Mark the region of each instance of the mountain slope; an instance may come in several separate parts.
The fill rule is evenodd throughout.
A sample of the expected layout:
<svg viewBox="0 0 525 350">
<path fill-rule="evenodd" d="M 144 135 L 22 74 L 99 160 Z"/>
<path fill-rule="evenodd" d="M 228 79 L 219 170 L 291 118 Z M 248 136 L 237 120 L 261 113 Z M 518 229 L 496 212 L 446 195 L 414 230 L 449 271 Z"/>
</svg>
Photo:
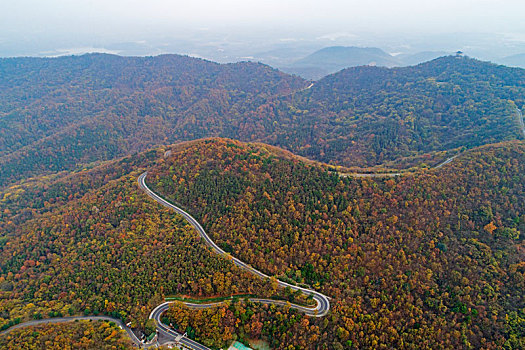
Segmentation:
<svg viewBox="0 0 525 350">
<path fill-rule="evenodd" d="M 403 157 L 462 147 L 471 147 L 511 139 L 521 138 L 516 108 L 525 105 L 525 70 L 500 66 L 468 58 L 448 56 L 413 67 L 398 68 L 362 67 L 350 68 L 324 78 L 314 84 L 311 88 L 295 94 L 268 109 L 273 111 L 279 127 L 264 141 L 283 147 L 310 158 L 347 166 L 353 165 L 370 166 Z"/>
<path fill-rule="evenodd" d="M 89 170 L 63 174 L 53 179 L 40 178 L 28 183 L 8 188 L 0 194 L 0 328 L 4 329 L 12 321 L 52 316 L 103 313 L 123 320 L 143 329 L 149 313 L 169 295 L 200 297 L 225 296 L 242 293 L 271 297 L 273 290 L 269 281 L 264 281 L 238 268 L 230 261 L 220 257 L 208 250 L 184 219 L 161 207 L 140 190 L 137 184 L 138 175 L 158 162 L 163 163 L 164 148 L 110 162 Z"/>
<path fill-rule="evenodd" d="M 163 143 L 238 132 L 240 121 L 237 116 L 259 104 L 269 96 L 286 94 L 305 86 L 305 82 L 296 77 L 288 76 L 262 64 L 242 63 L 224 65 L 193 58 L 174 55 L 151 57 L 128 57 L 95 54 L 89 55 L 55 58 L 17 58 L 0 60 L 0 168 L 0 185 L 15 180 L 40 173 L 74 168 L 76 164 L 109 159 L 145 149 Z"/>
<path fill-rule="evenodd" d="M 523 342 L 524 275 L 523 233 L 525 229 L 525 194 L 524 189 L 525 143 L 514 141 L 470 150 L 445 167 L 396 178 L 345 178 L 275 147 L 226 139 L 205 139 L 158 149 L 88 169 L 15 186 L 1 193 L 0 210 L 0 323 L 18 317 L 29 318 L 38 313 L 107 313 L 141 325 L 152 307 L 168 294 L 187 294 L 198 297 L 247 292 L 263 293 L 273 287 L 247 273 L 242 273 L 229 261 L 213 255 L 181 219 L 149 200 L 136 185 L 137 175 L 148 169 L 148 185 L 160 194 L 185 208 L 200 221 L 220 247 L 259 269 L 293 283 L 306 284 L 332 297 L 329 317 L 309 318 L 292 310 L 244 303 L 198 311 L 176 306 L 165 316 L 180 329 L 185 329 L 208 346 L 222 347 L 233 339 L 263 339 L 276 349 L 292 345 L 312 350 L 327 343 L 336 347 L 377 348 L 381 343 L 388 348 L 518 348 Z"/>
<path fill-rule="evenodd" d="M 445 167 L 396 178 L 345 178 L 293 158 L 280 158 L 262 145 L 246 144 L 231 140 L 206 140 L 180 152 L 175 152 L 162 164 L 153 168 L 148 175 L 155 190 L 183 206 L 197 218 L 222 248 L 259 269 L 297 283 L 305 283 L 332 297 L 330 315 L 325 319 L 294 318 L 297 322 L 286 322 L 291 318 L 267 313 L 253 304 L 243 309 L 266 326 L 262 330 L 272 347 L 285 349 L 290 345 L 311 349 L 330 343 L 336 348 L 400 348 L 419 349 L 484 347 L 488 349 L 519 348 L 525 339 L 523 330 L 525 298 L 524 271 L 525 193 L 524 189 L 525 143 L 517 142 L 486 146 L 467 152 Z M 169 315 L 172 322 L 190 324 L 200 331 L 199 336 L 221 347 L 224 333 L 244 334 L 230 327 L 228 318 L 222 315 L 228 308 L 197 313 L 176 307 Z"/>
<path fill-rule="evenodd" d="M 350 68 L 324 78 L 313 85 L 260 64 L 246 63 L 223 65 L 192 58 L 171 55 L 145 58 L 133 58 L 104 55 L 87 55 L 53 59 L 37 59 L 25 58 L 0 60 L 0 187 L 28 177 L 84 167 L 87 163 L 106 160 L 144 150 L 156 145 L 213 136 L 269 143 L 316 160 L 344 166 L 371 166 L 405 157 L 416 157 L 429 153 L 520 138 L 515 108 L 524 106 L 524 70 L 504 67 L 466 58 L 446 57 L 413 67 L 401 68 L 362 67 Z"/>
</svg>

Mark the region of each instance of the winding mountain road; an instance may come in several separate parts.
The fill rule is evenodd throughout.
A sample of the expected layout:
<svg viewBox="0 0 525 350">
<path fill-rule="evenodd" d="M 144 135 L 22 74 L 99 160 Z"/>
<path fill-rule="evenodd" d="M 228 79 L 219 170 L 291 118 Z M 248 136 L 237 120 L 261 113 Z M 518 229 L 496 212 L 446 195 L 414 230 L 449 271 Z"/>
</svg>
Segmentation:
<svg viewBox="0 0 525 350">
<path fill-rule="evenodd" d="M 226 257 L 239 267 L 265 279 L 270 279 L 270 277 L 222 250 L 207 234 L 200 224 L 187 212 L 171 203 L 151 190 L 146 183 L 147 171 L 138 177 L 138 185 L 148 196 L 160 204 L 176 212 L 184 217 L 194 228 L 215 253 Z M 317 304 L 314 308 L 302 306 L 284 301 L 260 298 L 249 298 L 250 301 L 293 308 L 313 317 L 321 317 L 327 315 L 330 309 L 329 298 L 321 293 L 277 280 L 278 286 L 287 287 L 295 291 L 300 291 L 313 297 Z M 69 322 L 77 320 L 102 320 L 113 321 L 125 330 L 135 345 L 141 348 L 156 347 L 157 343 L 146 344 L 141 342 L 130 328 L 119 319 L 106 316 L 73 316 L 29 321 L 13 326 L 6 330 L 0 332 L 0 336 L 6 334 L 15 329 L 43 324 L 49 324 Z M 155 320 L 158 333 L 165 338 L 164 344 L 171 343 L 182 345 L 188 349 L 209 350 L 209 348 L 182 335 L 161 322 L 161 315 L 168 310 L 170 305 L 177 301 L 167 301 L 157 306 L 150 314 L 149 318 Z M 193 309 L 201 309 L 215 307 L 225 302 L 220 302 L 201 304 L 182 302 L 187 307 Z M 402 173 L 369 174 L 350 173 L 339 176 L 369 177 L 388 176 L 400 176 Z M 521 110 L 516 108 L 520 128 L 525 138 L 525 125 Z M 451 162 L 462 153 L 449 158 L 434 167 L 435 170 Z M 306 88 L 311 88 L 313 84 Z"/>
<path fill-rule="evenodd" d="M 202 227 L 192 216 L 182 209 L 172 204 L 152 191 L 146 184 L 145 180 L 148 172 L 145 172 L 139 176 L 138 181 L 139 187 L 151 198 L 160 204 L 173 210 L 184 217 L 195 229 L 204 240 L 212 249 L 216 253 L 224 256 L 231 260 L 235 265 L 260 277 L 266 279 L 270 279 L 270 277 L 236 258 L 228 254 L 216 245 L 214 241 L 210 238 Z M 317 304 L 315 307 L 307 307 L 284 301 L 261 298 L 249 298 L 249 301 L 280 306 L 286 306 L 300 311 L 311 317 L 321 317 L 328 314 L 330 307 L 329 298 L 321 293 L 277 280 L 278 285 L 282 287 L 288 287 L 295 291 L 300 291 L 305 294 L 311 295 Z M 170 343 L 182 345 L 188 349 L 205 350 L 210 350 L 203 345 L 188 338 L 173 330 L 168 326 L 162 323 L 161 318 L 162 314 L 169 309 L 170 304 L 175 303 L 175 301 L 168 301 L 157 306 L 150 314 L 149 318 L 154 319 L 157 325 L 158 334 L 164 338 L 163 343 L 166 344 Z M 150 343 L 146 344 L 141 342 L 129 327 L 126 326 L 121 320 L 105 316 L 78 316 L 72 317 L 54 318 L 24 322 L 14 326 L 0 333 L 0 335 L 4 335 L 15 329 L 42 324 L 70 322 L 77 320 L 106 320 L 115 322 L 126 331 L 135 345 L 141 348 L 155 347 L 158 343 Z M 220 302 L 204 304 L 198 304 L 186 302 L 181 302 L 187 307 L 194 309 L 201 309 L 218 306 L 225 302 Z"/>
<path fill-rule="evenodd" d="M 138 185 L 148 196 L 160 204 L 176 212 L 184 217 L 194 228 L 215 253 L 226 257 L 239 267 L 265 279 L 270 279 L 270 277 L 222 250 L 207 234 L 200 224 L 190 214 L 166 200 L 151 190 L 146 183 L 147 171 L 138 176 Z M 278 286 L 287 287 L 295 291 L 300 291 L 313 297 L 317 304 L 314 308 L 302 306 L 284 301 L 260 298 L 249 298 L 250 301 L 281 306 L 287 306 L 300 311 L 311 317 L 321 317 L 327 315 L 330 309 L 329 297 L 318 292 L 277 280 Z M 161 318 L 162 314 L 169 309 L 169 305 L 177 301 L 168 301 L 159 305 L 150 313 L 149 318 L 155 320 L 158 334 L 163 336 L 165 345 L 170 343 L 181 345 L 189 349 L 204 350 L 211 350 L 205 346 L 186 337 L 162 323 Z M 102 320 L 113 321 L 126 331 L 133 342 L 140 348 L 156 347 L 159 343 L 142 343 L 130 328 L 119 319 L 106 316 L 73 316 L 29 321 L 13 326 L 6 330 L 0 332 L 0 336 L 6 334 L 15 329 L 43 324 L 48 324 L 70 322 L 77 320 Z M 181 302 L 187 307 L 193 309 L 201 309 L 215 307 L 224 303 L 222 302 L 199 304 L 187 302 Z M 400 176 L 402 173 L 366 174 L 340 174 L 340 176 L 372 177 L 383 176 Z M 525 126 L 521 111 L 516 108 L 521 130 L 525 138 Z M 435 170 L 451 162 L 462 153 L 449 158 L 434 167 Z"/>
<path fill-rule="evenodd" d="M 344 177 L 395 177 L 404 175 L 405 173 L 397 172 L 399 173 L 339 173 L 339 176 Z M 451 163 L 454 159 L 461 155 L 463 153 L 459 153 L 447 159 L 446 160 L 431 168 L 432 169 L 437 169 L 442 167 L 447 164 Z"/>
<path fill-rule="evenodd" d="M 521 110 L 516 107 L 516 111 L 518 119 L 519 126 L 524 138 L 525 138 L 525 124 Z"/>
<path fill-rule="evenodd" d="M 457 154 L 447 159 L 441 163 L 435 166 L 433 169 L 437 169 L 443 167 L 445 165 L 450 163 L 451 162 L 460 155 L 462 154 L 460 153 Z"/>
<path fill-rule="evenodd" d="M 270 279 L 270 277 L 236 258 L 228 254 L 219 247 L 216 244 L 207 234 L 200 224 L 189 214 L 185 211 L 169 202 L 151 190 L 146 183 L 147 171 L 139 176 L 138 181 L 139 186 L 148 196 L 164 206 L 173 210 L 184 217 L 195 229 L 216 254 L 222 255 L 232 260 L 235 265 L 260 277 L 266 279 Z M 277 280 L 278 285 L 282 287 L 288 287 L 295 291 L 300 291 L 307 295 L 311 295 L 317 304 L 314 308 L 306 307 L 282 301 L 260 298 L 249 298 L 250 301 L 289 307 L 299 310 L 309 316 L 316 317 L 321 317 L 328 314 L 330 307 L 329 298 L 321 293 Z M 169 307 L 170 301 L 157 306 L 150 314 L 150 319 L 155 319 L 159 331 L 165 335 L 173 337 L 180 337 L 180 334 L 172 330 L 161 322 L 160 317 Z M 197 309 L 216 306 L 222 303 L 201 304 L 183 303 L 188 307 Z M 195 349 L 207 349 L 201 345 L 192 341 L 186 344 L 181 341 L 191 340 L 184 337 L 180 342 L 189 347 Z"/>
</svg>

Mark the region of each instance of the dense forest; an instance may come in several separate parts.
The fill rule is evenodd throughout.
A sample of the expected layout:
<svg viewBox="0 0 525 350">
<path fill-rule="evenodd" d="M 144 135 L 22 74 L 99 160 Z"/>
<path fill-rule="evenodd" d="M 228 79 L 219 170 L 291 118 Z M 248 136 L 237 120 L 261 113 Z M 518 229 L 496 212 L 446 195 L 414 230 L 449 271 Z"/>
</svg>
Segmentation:
<svg viewBox="0 0 525 350">
<path fill-rule="evenodd" d="M 247 301 L 231 303 L 214 308 L 198 310 L 191 310 L 179 304 L 173 305 L 164 316 L 164 321 L 182 333 L 187 332 L 189 336 L 211 348 L 227 348 L 234 339 L 248 345 L 256 344 L 260 342 L 272 348 L 280 348 L 287 349 L 291 346 L 298 349 L 317 348 L 322 348 L 319 344 L 319 327 L 316 321 L 292 309 L 259 304 Z M 330 344 L 324 344 L 331 348 Z"/>
<path fill-rule="evenodd" d="M 167 296 L 208 297 L 250 294 L 290 299 L 293 295 L 238 269 L 229 261 L 212 253 L 183 219 L 149 199 L 137 186 L 137 175 L 148 169 L 147 183 L 158 192 L 192 212 L 222 248 L 259 269 L 282 280 L 311 287 L 333 298 L 329 316 L 311 319 L 292 309 L 263 305 L 240 300 L 215 308 L 197 311 L 176 305 L 163 317 L 166 323 L 213 348 L 224 347 L 234 339 L 247 343 L 261 338 L 273 348 L 301 349 L 328 348 L 454 348 L 523 349 L 525 337 L 524 269 L 525 195 L 525 144 L 517 141 L 485 146 L 467 151 L 445 167 L 392 178 L 345 178 L 332 170 L 272 146 L 221 139 L 206 139 L 157 149 L 85 169 L 41 177 L 6 188 L 0 194 L 0 328 L 5 328 L 25 320 L 76 314 L 108 314 L 144 329 L 149 311 Z"/>
<path fill-rule="evenodd" d="M 0 331 L 29 320 L 72 315 L 108 315 L 131 323 L 133 328 L 154 332 L 148 313 L 166 299 L 232 299 L 217 307 L 193 311 L 176 302 L 163 316 L 165 323 L 214 349 L 225 348 L 235 339 L 249 345 L 258 340 L 276 349 L 525 349 L 525 148 L 517 111 L 525 108 L 525 70 L 495 65 L 466 57 L 445 57 L 406 68 L 353 67 L 312 82 L 257 63 L 220 64 L 185 56 L 129 57 L 92 54 L 72 57 L 0 59 Z M 0 336 L 0 348 L 129 348 L 129 340 L 111 322 L 79 322 L 17 329 Z M 137 185 L 137 176 L 148 170 L 147 184 L 156 192 L 190 212 L 222 249 L 275 279 L 262 280 L 212 252 L 187 221 L 149 198 Z M 331 309 L 326 317 L 308 317 L 293 309 L 249 302 L 249 295 L 309 304 L 307 297 L 278 287 L 275 278 L 319 291 L 330 297 Z M 399 176 L 351 176 L 356 168 L 369 172 L 401 172 Z M 438 169 L 433 166 L 454 155 L 454 161 Z"/>
<path fill-rule="evenodd" d="M 238 130 L 243 122 L 241 116 L 271 96 L 281 96 L 302 88 L 307 84 L 300 78 L 287 75 L 265 65 L 247 62 L 223 65 L 199 59 L 175 55 L 166 55 L 154 57 L 123 57 L 99 54 L 50 59 L 42 58 L 22 58 L 0 59 L 0 185 L 25 177 L 75 168 L 77 164 L 110 159 L 146 149 L 160 144 L 222 134 L 226 128 Z"/>
<path fill-rule="evenodd" d="M 448 56 L 412 67 L 390 69 L 368 66 L 349 68 L 321 79 L 311 88 L 279 101 L 278 106 L 270 105 L 266 111 L 274 113 L 280 127 L 275 128 L 265 142 L 280 146 L 310 158 L 345 166 L 357 165 L 371 166 L 404 157 L 462 147 L 472 147 L 522 137 L 515 108 L 525 106 L 525 70 L 504 67 L 464 57 Z"/>
<path fill-rule="evenodd" d="M 8 334 L 4 336 L 0 336 L 0 348 L 7 350 L 39 350 L 43 349 L 70 350 L 74 349 L 91 350 L 128 350 L 133 348 L 131 342 L 123 330 L 120 329 L 115 323 L 111 322 L 98 321 L 94 322 L 86 321 L 78 321 L 74 322 L 53 324 L 46 324 L 13 330 Z"/>
<path fill-rule="evenodd" d="M 0 183 L 2 187 L 28 177 L 82 168 L 84 164 L 124 156 L 159 145 L 212 136 L 228 137 L 248 141 L 262 141 L 320 161 L 347 166 L 371 166 L 404 157 L 519 138 L 515 107 L 522 108 L 525 104 L 525 70 L 500 66 L 467 58 L 445 57 L 414 67 L 390 69 L 375 67 L 351 68 L 324 78 L 313 85 L 299 77 L 287 75 L 265 65 L 248 62 L 222 65 L 199 59 L 174 55 L 141 58 L 93 54 L 89 55 L 55 58 L 20 58 L 0 59 Z"/>
<path fill-rule="evenodd" d="M 271 343 L 275 347 L 317 348 L 330 343 L 336 348 L 456 348 L 519 349 L 525 344 L 524 258 L 525 206 L 525 144 L 520 141 L 487 146 L 467 152 L 446 167 L 394 178 L 344 178 L 333 172 L 293 159 L 278 156 L 268 147 L 229 140 L 208 140 L 180 152 L 175 152 L 149 175 L 151 184 L 156 190 L 195 214 L 222 248 L 259 269 L 288 281 L 307 284 L 333 298 L 331 314 L 323 319 L 312 319 L 290 324 L 290 315 L 279 309 L 280 317 L 267 310 L 250 307 L 250 319 L 242 322 L 242 327 L 232 327 L 229 312 L 235 314 L 236 307 L 196 313 L 173 311 L 169 314 L 174 324 L 190 324 L 201 331 L 200 337 L 210 344 L 223 345 L 225 334 L 234 334 L 241 339 L 246 338 L 254 319 L 263 324 L 260 335 L 273 339 L 277 328 L 281 337 Z"/>
<path fill-rule="evenodd" d="M 83 314 L 105 314 L 132 322 L 132 326 L 143 328 L 151 310 L 168 296 L 190 296 L 194 298 L 246 294 L 291 299 L 283 290 L 276 290 L 271 281 L 263 281 L 239 269 L 231 261 L 213 254 L 194 232 L 189 224 L 169 210 L 161 208 L 137 187 L 137 177 L 144 167 L 163 160 L 164 150 L 157 150 L 111 162 L 95 168 L 61 176 L 56 179 L 41 178 L 23 186 L 10 187 L 0 195 L 0 233 L 0 328 L 4 329 L 25 320 Z"/>
</svg>

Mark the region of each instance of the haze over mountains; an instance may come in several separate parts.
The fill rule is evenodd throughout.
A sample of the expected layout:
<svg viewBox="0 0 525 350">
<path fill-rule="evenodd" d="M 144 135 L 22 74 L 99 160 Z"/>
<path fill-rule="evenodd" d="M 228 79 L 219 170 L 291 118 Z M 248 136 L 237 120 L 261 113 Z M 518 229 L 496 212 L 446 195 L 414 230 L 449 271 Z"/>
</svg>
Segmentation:
<svg viewBox="0 0 525 350">
<path fill-rule="evenodd" d="M 510 66 L 525 68 L 525 53 L 521 53 L 523 54 L 519 54 L 505 57 L 500 60 L 501 63 Z"/>
<path fill-rule="evenodd" d="M 331 46 L 319 50 L 305 57 L 287 64 L 277 66 L 282 70 L 288 73 L 295 74 L 307 79 L 316 80 L 346 68 L 369 65 L 371 66 L 392 67 L 399 67 L 416 65 L 425 62 L 441 57 L 455 54 L 455 52 L 437 51 L 424 51 L 413 53 L 408 53 L 390 54 L 378 48 L 369 47 L 341 46 Z M 525 54 L 519 54 L 495 59 L 494 62 L 509 66 L 525 68 Z"/>
<path fill-rule="evenodd" d="M 307 79 L 316 80 L 345 68 L 368 65 L 373 66 L 390 67 L 414 65 L 447 55 L 452 53 L 440 52 L 423 52 L 412 54 L 391 55 L 378 48 L 346 47 L 338 46 L 327 47 L 313 53 L 306 57 L 296 61 L 290 65 L 279 67 L 284 71 L 290 73 L 299 75 Z"/>
</svg>

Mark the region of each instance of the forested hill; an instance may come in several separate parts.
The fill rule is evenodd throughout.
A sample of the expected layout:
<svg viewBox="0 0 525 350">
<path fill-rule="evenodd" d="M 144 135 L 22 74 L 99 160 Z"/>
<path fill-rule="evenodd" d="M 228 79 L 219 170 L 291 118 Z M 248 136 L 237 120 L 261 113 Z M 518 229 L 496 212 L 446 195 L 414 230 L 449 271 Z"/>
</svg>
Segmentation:
<svg viewBox="0 0 525 350">
<path fill-rule="evenodd" d="M 143 329 L 151 311 L 168 296 L 188 295 L 194 298 L 225 296 L 244 293 L 270 297 L 283 292 L 274 289 L 268 280 L 262 280 L 209 251 L 204 243 L 182 217 L 174 215 L 171 210 L 162 208 L 137 187 L 137 176 L 164 160 L 165 149 L 156 149 L 109 162 L 91 169 L 49 177 L 43 176 L 26 183 L 9 187 L 0 192 L 0 331 L 20 321 L 60 316 L 104 314 L 121 319 Z M 174 153 L 189 145 L 173 146 Z"/>
<path fill-rule="evenodd" d="M 230 140 L 207 140 L 177 152 L 151 169 L 148 175 L 149 184 L 159 193 L 187 209 L 200 221 L 219 246 L 262 271 L 296 283 L 305 283 L 331 297 L 331 312 L 326 318 L 305 320 L 297 316 L 272 316 L 252 306 L 246 309 L 263 324 L 262 335 L 270 339 L 272 347 L 316 349 L 330 343 L 334 349 L 504 349 L 523 348 L 525 337 L 524 233 L 525 227 L 525 142 L 511 142 L 485 146 L 467 152 L 445 167 L 394 178 L 345 178 L 293 158 L 283 159 L 267 147 Z M 225 310 L 198 313 L 175 307 L 169 314 L 174 324 L 190 323 L 198 335 L 220 347 L 224 346 L 222 334 L 243 333 L 231 327 Z"/>
<path fill-rule="evenodd" d="M 248 141 L 259 141 L 278 146 L 312 159 L 348 166 L 369 166 L 404 157 L 413 157 L 432 152 L 520 138 L 515 107 L 522 108 L 525 94 L 525 70 L 509 68 L 467 58 L 445 57 L 414 67 L 390 69 L 375 67 L 360 67 L 348 69 L 322 79 L 312 86 L 301 78 L 287 75 L 265 65 L 253 63 L 219 64 L 199 59 L 174 55 L 151 57 L 128 57 L 95 54 L 76 57 L 46 58 L 16 58 L 0 60 L 0 187 L 27 177 L 80 167 L 89 162 L 106 160 L 144 150 L 157 145 L 214 136 L 228 137 Z"/>
<path fill-rule="evenodd" d="M 222 65 L 200 59 L 175 55 L 165 55 L 154 57 L 124 57 L 101 54 L 55 58 L 20 58 L 0 59 L 0 185 L 26 176 L 72 168 L 77 164 L 108 159 L 146 149 L 158 144 L 222 134 L 235 134 L 242 126 L 242 116 L 263 102 L 269 96 L 282 96 L 307 86 L 306 82 L 300 78 L 287 75 L 265 65 L 246 62 Z"/>
<path fill-rule="evenodd" d="M 366 66 L 350 68 L 321 79 L 310 89 L 300 92 L 282 102 L 278 108 L 273 108 L 279 121 L 279 128 L 268 138 L 269 142 L 292 150 L 307 157 L 343 165 L 375 165 L 401 157 L 460 147 L 471 147 L 521 137 L 515 107 L 522 108 L 525 104 L 525 70 L 501 66 L 464 57 L 447 56 L 415 66 L 392 69 Z"/>
<path fill-rule="evenodd" d="M 490 145 L 467 151 L 447 166 L 394 178 L 346 178 L 270 146 L 226 139 L 206 139 L 157 149 L 107 163 L 91 169 L 15 185 L 0 192 L 0 329 L 22 320 L 70 314 L 108 314 L 142 328 L 152 308 L 169 295 L 186 295 L 192 298 L 227 296 L 234 294 L 279 295 L 293 300 L 298 297 L 236 267 L 231 261 L 213 254 L 185 221 L 146 196 L 137 185 L 137 176 L 147 169 L 147 183 L 159 194 L 182 206 L 198 219 L 221 248 L 255 267 L 291 283 L 306 284 L 331 297 L 330 315 L 320 318 L 306 316 L 291 309 L 242 302 L 207 310 L 192 310 L 176 305 L 165 315 L 180 331 L 191 330 L 197 341 L 214 348 L 223 348 L 233 340 L 264 339 L 274 348 L 316 349 L 330 343 L 334 349 L 352 348 L 439 349 L 521 349 L 525 340 L 525 275 L 523 234 L 525 230 L 525 142 L 516 141 Z"/>
</svg>

